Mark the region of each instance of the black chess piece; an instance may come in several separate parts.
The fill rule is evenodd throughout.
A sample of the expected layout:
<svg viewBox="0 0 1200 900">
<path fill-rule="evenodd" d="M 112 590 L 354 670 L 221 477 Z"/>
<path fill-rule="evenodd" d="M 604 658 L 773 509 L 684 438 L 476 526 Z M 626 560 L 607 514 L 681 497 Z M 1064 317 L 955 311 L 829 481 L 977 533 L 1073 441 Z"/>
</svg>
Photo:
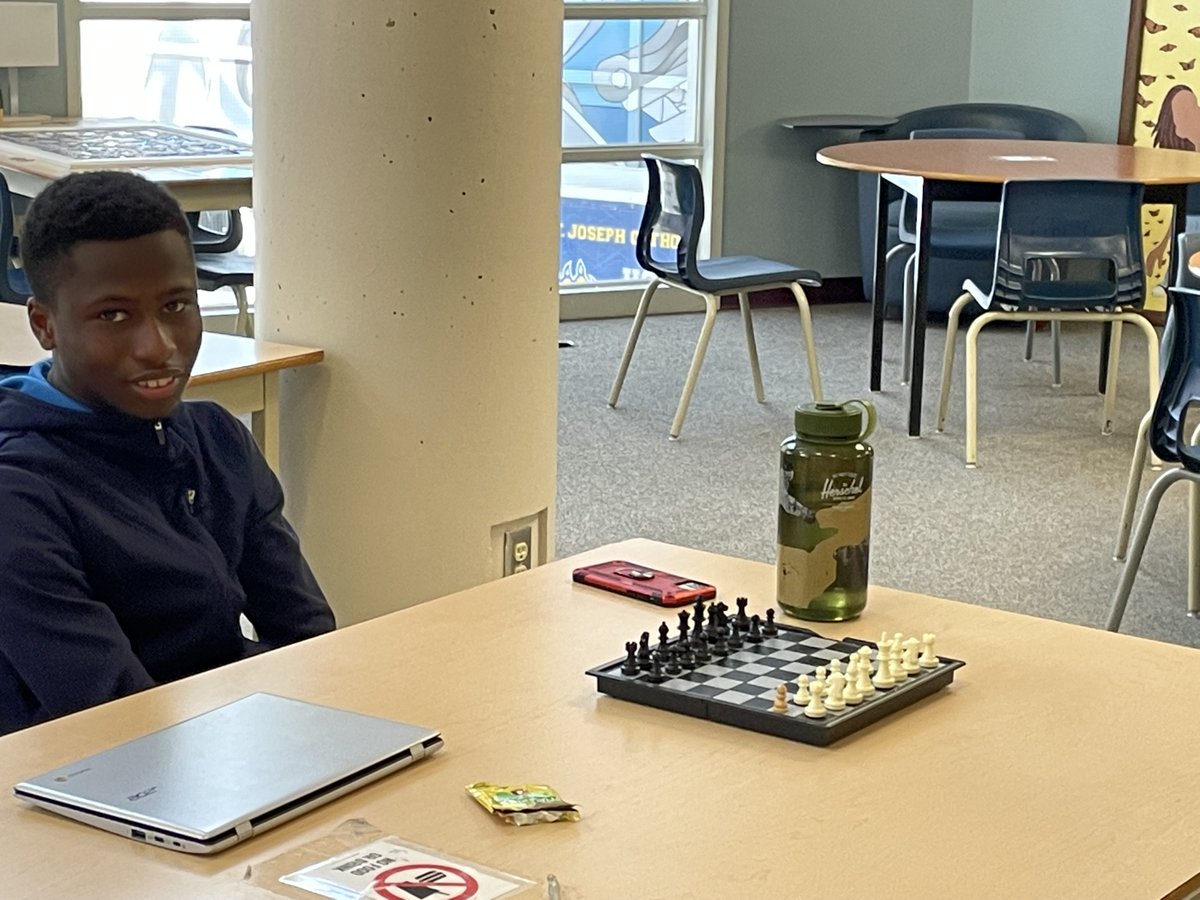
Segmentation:
<svg viewBox="0 0 1200 900">
<path fill-rule="evenodd" d="M 775 611 L 773 607 L 766 610 L 766 622 L 761 632 L 766 636 L 774 636 L 778 634 L 778 629 L 775 624 Z"/>
<path fill-rule="evenodd" d="M 721 612 L 718 604 L 714 604 L 709 607 L 708 614 L 707 636 L 709 643 L 713 643 L 716 639 L 720 628 L 720 620 Z"/>
<path fill-rule="evenodd" d="M 760 617 L 755 613 L 750 619 L 750 626 L 748 634 L 746 636 L 746 640 L 751 643 L 760 643 L 764 640 L 761 630 L 761 626 Z"/>
<path fill-rule="evenodd" d="M 720 657 L 728 654 L 727 633 L 725 628 L 717 631 L 715 638 L 711 644 L 711 651 L 714 657 Z"/>
<path fill-rule="evenodd" d="M 690 632 L 689 625 L 689 613 L 685 610 L 679 612 L 679 635 L 677 642 L 681 648 L 688 645 Z"/>
<path fill-rule="evenodd" d="M 730 623 L 730 632 L 727 641 L 729 647 L 735 649 L 742 647 L 744 642 L 741 633 L 741 629 L 735 616 Z"/>
<path fill-rule="evenodd" d="M 622 673 L 628 675 L 637 675 L 640 670 L 636 655 L 638 648 L 637 642 L 630 641 L 625 643 L 625 648 L 627 653 L 627 657 L 621 668 Z"/>
<path fill-rule="evenodd" d="M 679 654 L 679 663 L 682 668 L 689 669 L 693 669 L 697 665 L 695 654 L 689 646 L 685 645 Z"/>
<path fill-rule="evenodd" d="M 650 670 L 645 679 L 651 683 L 660 683 L 665 680 L 662 671 L 661 661 L 659 656 L 656 652 L 652 659 Z"/>
<path fill-rule="evenodd" d="M 637 656 L 639 667 L 644 670 L 650 668 L 651 662 L 651 651 L 649 645 L 649 632 L 643 632 L 640 639 Z"/>
<path fill-rule="evenodd" d="M 681 673 L 681 668 L 679 664 L 679 655 L 677 650 L 673 647 L 668 650 L 667 661 L 665 668 L 666 673 L 672 675 L 676 675 Z"/>
<path fill-rule="evenodd" d="M 749 627 L 749 619 L 746 613 L 746 609 L 748 604 L 748 598 L 744 597 L 738 597 L 735 601 L 737 608 L 736 620 L 740 628 L 745 632 Z"/>
<path fill-rule="evenodd" d="M 691 642 L 693 647 L 698 647 L 705 642 L 705 635 L 703 621 L 703 617 L 698 618 L 694 618 Z"/>
<path fill-rule="evenodd" d="M 706 606 L 702 599 L 695 602 L 693 609 L 693 622 L 703 624 L 705 620 Z"/>
<path fill-rule="evenodd" d="M 702 639 L 694 643 L 694 655 L 695 661 L 699 664 L 703 664 L 711 659 L 711 655 L 708 644 L 706 640 Z"/>
<path fill-rule="evenodd" d="M 665 655 L 668 645 L 670 629 L 665 621 L 660 624 L 658 631 L 659 637 L 658 651 Z"/>
</svg>

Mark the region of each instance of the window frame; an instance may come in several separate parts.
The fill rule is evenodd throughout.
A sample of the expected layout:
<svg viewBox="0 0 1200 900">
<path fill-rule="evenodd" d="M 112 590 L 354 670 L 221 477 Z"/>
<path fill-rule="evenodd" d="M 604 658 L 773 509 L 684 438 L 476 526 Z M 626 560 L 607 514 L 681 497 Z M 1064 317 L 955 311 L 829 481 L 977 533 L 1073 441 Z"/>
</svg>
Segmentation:
<svg viewBox="0 0 1200 900">
<path fill-rule="evenodd" d="M 598 147 L 562 147 L 561 163 L 640 161 L 641 153 L 653 153 L 667 158 L 698 161 L 707 186 L 705 232 L 702 238 L 710 255 L 719 255 L 721 243 L 721 217 L 723 190 L 723 159 L 728 35 L 722 10 L 727 0 L 691 0 L 684 2 L 639 2 L 635 0 L 604 0 L 600 2 L 564 0 L 564 20 L 634 20 L 695 19 L 700 27 L 700 54 L 697 84 L 697 137 L 694 141 L 675 143 L 637 143 Z M 560 285 L 560 292 L 578 314 L 604 314 L 602 304 L 622 299 L 621 310 L 640 294 L 645 285 L 634 282 L 611 282 L 592 286 Z"/>
</svg>

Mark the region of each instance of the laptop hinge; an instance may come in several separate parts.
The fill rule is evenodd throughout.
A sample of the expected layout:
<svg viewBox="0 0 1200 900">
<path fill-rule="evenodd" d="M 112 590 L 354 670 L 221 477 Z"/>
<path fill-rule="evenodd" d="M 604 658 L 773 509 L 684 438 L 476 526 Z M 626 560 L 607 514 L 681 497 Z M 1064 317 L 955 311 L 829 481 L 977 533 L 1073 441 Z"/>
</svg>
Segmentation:
<svg viewBox="0 0 1200 900">
<path fill-rule="evenodd" d="M 252 835 L 254 830 L 253 825 L 248 821 L 236 824 L 234 830 L 237 836 L 238 840 L 242 840 Z"/>
</svg>

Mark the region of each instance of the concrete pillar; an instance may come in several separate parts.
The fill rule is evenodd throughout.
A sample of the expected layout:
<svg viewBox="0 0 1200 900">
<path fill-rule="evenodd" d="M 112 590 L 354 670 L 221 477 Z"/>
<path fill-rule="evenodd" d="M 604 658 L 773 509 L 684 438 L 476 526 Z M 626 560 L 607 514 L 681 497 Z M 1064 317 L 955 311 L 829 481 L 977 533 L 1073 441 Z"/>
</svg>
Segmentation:
<svg viewBox="0 0 1200 900">
<path fill-rule="evenodd" d="M 506 529 L 532 524 L 535 562 L 552 555 L 556 438 L 560 122 L 561 0 L 335 0 L 255 0 L 253 5 L 255 158 L 254 207 L 258 230 L 257 335 L 263 339 L 325 348 L 325 364 L 288 374 L 282 385 L 282 473 L 290 517 L 343 625 L 499 577 Z"/>
</svg>

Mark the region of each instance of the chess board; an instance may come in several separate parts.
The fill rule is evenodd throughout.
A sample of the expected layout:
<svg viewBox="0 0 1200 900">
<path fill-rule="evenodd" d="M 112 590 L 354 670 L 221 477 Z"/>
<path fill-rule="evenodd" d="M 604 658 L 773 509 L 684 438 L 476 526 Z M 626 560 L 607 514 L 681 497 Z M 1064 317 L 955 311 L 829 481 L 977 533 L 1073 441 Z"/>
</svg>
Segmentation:
<svg viewBox="0 0 1200 900">
<path fill-rule="evenodd" d="M 622 671 L 625 656 L 588 670 L 596 678 L 599 691 L 625 700 L 824 747 L 932 694 L 950 684 L 963 661 L 940 657 L 936 668 L 922 669 L 888 690 L 880 690 L 841 711 L 828 710 L 823 720 L 806 717 L 801 706 L 790 700 L 787 712 L 772 711 L 778 683 L 787 682 L 790 699 L 800 675 L 812 675 L 819 666 L 827 667 L 835 659 L 844 662 L 864 645 L 876 651 L 878 645 L 852 638 L 828 639 L 808 629 L 779 624 L 775 635 L 764 636 L 761 643 L 747 643 L 675 675 L 665 675 L 662 683 L 651 683 L 648 670 L 629 676 Z M 678 638 L 668 642 L 668 647 L 680 644 Z"/>
<path fill-rule="evenodd" d="M 218 133 L 207 133 L 164 125 L 105 125 L 92 127 L 65 126 L 61 127 L 6 129 L 0 133 L 0 144 L 8 154 L 18 154 L 56 164 L 70 170 L 158 165 L 219 164 L 250 164 L 254 158 L 252 148 L 241 140 Z"/>
</svg>

